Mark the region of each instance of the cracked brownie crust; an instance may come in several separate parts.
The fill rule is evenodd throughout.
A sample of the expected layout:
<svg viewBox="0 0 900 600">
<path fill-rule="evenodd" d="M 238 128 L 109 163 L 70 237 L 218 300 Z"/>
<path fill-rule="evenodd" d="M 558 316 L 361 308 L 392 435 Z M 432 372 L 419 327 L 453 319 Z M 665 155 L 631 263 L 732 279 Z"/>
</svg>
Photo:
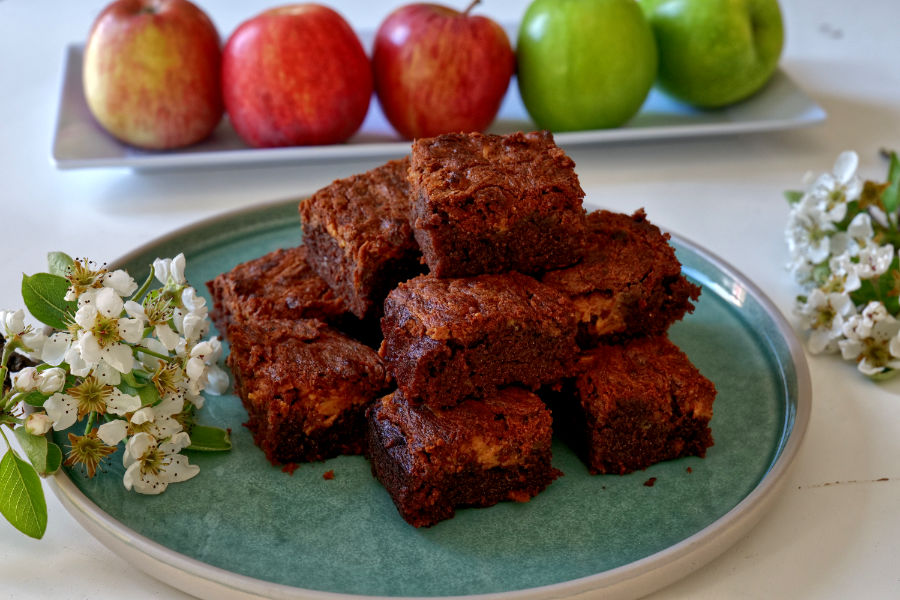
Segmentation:
<svg viewBox="0 0 900 600">
<path fill-rule="evenodd" d="M 571 265 L 581 257 L 584 235 L 583 193 L 574 170 L 574 163 L 554 142 L 549 131 L 501 136 L 486 134 L 450 134 L 417 140 L 413 143 L 409 175 L 412 193 L 411 219 L 415 235 L 431 274 L 437 277 L 457 277 L 514 270 L 528 274 Z"/>
<path fill-rule="evenodd" d="M 669 237 L 648 221 L 642 209 L 631 215 L 602 211 L 591 212 L 587 217 L 587 240 L 584 258 L 574 266 L 544 274 L 541 281 L 567 295 L 573 302 L 579 323 L 579 343 L 586 348 L 598 343 L 646 335 L 658 335 L 666 332 L 671 324 L 694 310 L 693 302 L 699 298 L 701 289 L 687 280 L 681 273 L 681 265 L 668 241 Z"/>
<path fill-rule="evenodd" d="M 234 376 L 235 393 L 240 397 L 249 416 L 246 426 L 252 431 L 255 442 L 274 465 L 319 460 L 342 454 L 361 454 L 364 448 L 366 423 L 364 414 L 368 404 L 388 390 L 389 378 L 380 359 L 373 350 L 316 320 L 269 319 L 256 321 L 233 321 L 228 332 L 231 350 L 227 360 Z"/>
<path fill-rule="evenodd" d="M 419 250 L 409 223 L 410 191 L 407 175 L 409 159 L 394 160 L 365 173 L 338 180 L 300 202 L 299 211 L 309 263 L 347 305 L 350 311 L 360 319 L 380 315 L 382 303 L 389 290 L 397 284 L 423 271 Z"/>
<path fill-rule="evenodd" d="M 552 425 L 549 412 L 538 397 L 524 389 L 511 386 L 481 400 L 467 400 L 454 407 L 446 409 L 410 404 L 399 390 L 375 402 L 369 412 L 367 455 L 371 462 L 373 473 L 388 491 L 402 517 L 416 527 L 429 526 L 454 515 L 456 508 L 466 506 L 486 507 L 507 500 L 525 502 L 547 487 L 560 473 L 551 466 Z"/>
<path fill-rule="evenodd" d="M 576 326 L 571 305 L 564 296 L 530 277 L 515 272 L 458 279 L 439 279 L 429 276 L 420 276 L 398 286 L 387 296 L 382 327 L 384 338 L 380 352 L 399 387 L 409 399 L 445 406 L 451 405 L 468 396 L 484 396 L 503 386 L 516 383 L 532 389 L 557 380 L 567 373 L 577 351 L 575 342 Z"/>
</svg>

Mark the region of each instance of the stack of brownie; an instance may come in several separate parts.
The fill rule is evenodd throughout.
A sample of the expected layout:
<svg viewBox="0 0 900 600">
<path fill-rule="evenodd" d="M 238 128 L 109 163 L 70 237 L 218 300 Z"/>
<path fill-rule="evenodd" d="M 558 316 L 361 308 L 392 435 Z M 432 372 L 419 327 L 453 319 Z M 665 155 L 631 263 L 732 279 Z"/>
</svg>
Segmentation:
<svg viewBox="0 0 900 600">
<path fill-rule="evenodd" d="M 299 203 L 304 245 L 246 263 L 210 282 L 216 324 L 231 343 L 229 362 L 256 441 L 273 463 L 292 463 L 363 451 L 404 519 L 418 528 L 451 517 L 460 506 L 488 506 L 504 500 L 528 501 L 561 474 L 551 465 L 551 442 L 554 431 L 572 443 L 593 473 L 623 473 L 678 456 L 703 455 L 712 442 L 708 426 L 715 389 L 665 336 L 669 326 L 690 311 L 701 290 L 685 279 L 667 238 L 639 212 L 631 216 L 602 211 L 586 214 L 574 164 L 546 132 L 507 135 L 451 134 L 414 141 L 410 157 L 334 183 Z M 380 324 L 381 339 L 371 333 Z"/>
</svg>

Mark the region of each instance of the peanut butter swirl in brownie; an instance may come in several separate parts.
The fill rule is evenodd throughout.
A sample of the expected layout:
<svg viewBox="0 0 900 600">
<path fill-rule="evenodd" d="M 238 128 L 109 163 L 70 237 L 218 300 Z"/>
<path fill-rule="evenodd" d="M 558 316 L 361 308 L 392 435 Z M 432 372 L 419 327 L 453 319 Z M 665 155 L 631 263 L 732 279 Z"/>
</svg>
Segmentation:
<svg viewBox="0 0 900 600">
<path fill-rule="evenodd" d="M 376 401 L 369 412 L 367 455 L 371 462 L 373 473 L 389 493 L 402 517 L 415 527 L 429 526 L 453 516 L 456 508 L 464 506 L 486 507 L 507 500 L 525 502 L 547 487 L 561 473 L 551 466 L 552 425 L 549 412 L 537 396 L 521 388 L 509 387 L 479 400 L 467 400 L 454 407 L 445 409 L 409 403 L 400 391 Z"/>
<path fill-rule="evenodd" d="M 569 296 L 575 306 L 579 323 L 579 344 L 590 348 L 599 342 L 648 335 L 658 335 L 666 332 L 671 324 L 694 310 L 693 301 L 698 300 L 701 290 L 682 275 L 680 263 L 669 241 L 669 237 L 648 221 L 642 209 L 632 215 L 603 211 L 591 212 L 587 217 L 587 240 L 584 258 L 575 266 L 546 273 L 541 281 Z"/>
<path fill-rule="evenodd" d="M 554 404 L 553 416 L 556 430 L 569 440 L 583 457 L 592 473 L 625 473 L 646 468 L 655 463 L 685 456 L 705 456 L 707 448 L 714 444 L 709 426 L 716 390 L 712 382 L 703 376 L 684 353 L 664 335 L 636 338 L 624 344 L 600 345 L 581 356 L 574 394 Z"/>
<path fill-rule="evenodd" d="M 234 377 L 235 392 L 240 397 L 249 416 L 246 426 L 252 431 L 255 442 L 273 464 L 285 464 L 323 459 L 342 454 L 361 454 L 364 448 L 366 424 L 365 411 L 370 402 L 388 391 L 389 378 L 380 359 L 373 350 L 314 319 L 233 320 L 228 331 L 231 349 L 227 360 Z"/>
</svg>

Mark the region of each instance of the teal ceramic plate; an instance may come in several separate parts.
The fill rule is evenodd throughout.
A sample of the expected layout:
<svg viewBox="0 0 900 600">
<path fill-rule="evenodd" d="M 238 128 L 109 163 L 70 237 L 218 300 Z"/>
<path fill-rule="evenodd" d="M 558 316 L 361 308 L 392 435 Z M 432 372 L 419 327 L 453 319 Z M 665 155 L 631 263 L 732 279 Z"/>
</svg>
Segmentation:
<svg viewBox="0 0 900 600">
<path fill-rule="evenodd" d="M 711 425 L 716 442 L 705 459 L 691 458 L 662 463 L 626 476 L 593 476 L 563 444 L 554 445 L 554 465 L 566 474 L 530 502 L 459 511 L 453 519 L 417 531 L 403 521 L 362 457 L 343 457 L 299 467 L 292 475 L 269 465 L 242 424 L 247 417 L 236 396 L 210 397 L 201 414 L 204 422 L 232 429 L 234 448 L 229 454 L 192 455 L 201 475 L 156 497 L 126 492 L 120 480 L 124 470 L 116 460 L 104 475 L 89 480 L 73 470 L 59 474 L 53 488 L 67 509 L 95 536 L 132 564 L 185 591 L 204 598 L 333 598 L 342 596 L 415 597 L 475 596 L 493 598 L 562 597 L 602 590 L 606 597 L 629 597 L 651 592 L 698 568 L 745 534 L 765 511 L 780 486 L 801 442 L 810 412 L 810 382 L 802 349 L 780 314 L 751 282 L 703 249 L 676 237 L 672 238 L 687 275 L 704 288 L 695 312 L 672 328 L 671 337 L 719 388 Z M 155 257 L 186 253 L 188 278 L 197 286 L 235 265 L 276 248 L 301 243 L 295 201 L 289 201 L 232 213 L 183 229 L 131 253 L 116 264 L 140 274 Z M 322 478 L 326 471 L 335 472 L 332 481 Z"/>
</svg>

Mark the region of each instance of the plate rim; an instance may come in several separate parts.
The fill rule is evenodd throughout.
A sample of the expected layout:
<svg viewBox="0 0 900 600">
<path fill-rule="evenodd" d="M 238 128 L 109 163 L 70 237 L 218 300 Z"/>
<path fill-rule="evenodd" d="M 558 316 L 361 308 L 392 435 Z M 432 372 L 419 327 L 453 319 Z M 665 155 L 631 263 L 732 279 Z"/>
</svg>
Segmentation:
<svg viewBox="0 0 900 600">
<path fill-rule="evenodd" d="M 105 168 L 129 168 L 140 171 L 184 170 L 193 168 L 254 167 L 296 163 L 319 163 L 330 160 L 355 160 L 403 155 L 408 153 L 410 141 L 402 140 L 316 146 L 296 146 L 276 148 L 247 148 L 182 152 L 177 150 L 117 157 L 95 157 L 73 158 L 60 156 L 57 149 L 63 125 L 68 85 L 77 86 L 81 91 L 81 79 L 74 76 L 72 64 L 82 56 L 84 44 L 80 42 L 69 42 L 64 48 L 62 72 L 56 118 L 50 149 L 50 160 L 58 170 Z M 792 86 L 794 93 L 807 102 L 806 112 L 800 116 L 743 121 L 731 120 L 682 124 L 641 126 L 554 133 L 554 137 L 560 147 L 572 147 L 590 144 L 605 144 L 753 133 L 808 127 L 821 122 L 828 118 L 825 109 L 811 97 L 779 65 L 769 83 L 782 79 Z M 721 111 L 727 115 L 733 107 L 724 107 Z M 355 152 L 347 152 L 348 148 L 361 149 Z M 511 81 L 510 89 L 517 85 Z M 372 102 L 378 103 L 373 95 Z"/>
<path fill-rule="evenodd" d="M 703 566 L 729 548 L 755 526 L 782 489 L 807 432 L 812 408 L 812 383 L 804 349 L 793 328 L 774 303 L 755 283 L 729 263 L 702 246 L 660 226 L 677 244 L 693 252 L 732 280 L 740 283 L 772 320 L 776 330 L 786 344 L 796 375 L 796 405 L 790 430 L 778 457 L 752 490 L 727 512 L 692 535 L 655 553 L 612 569 L 562 582 L 518 590 L 480 594 L 448 596 L 375 596 L 322 591 L 275 583 L 223 569 L 170 549 L 146 537 L 110 516 L 80 490 L 62 469 L 46 482 L 68 513 L 106 547 L 146 574 L 193 595 L 210 599 L 347 600 L 361 597 L 373 600 L 433 600 L 446 599 L 487 600 L 528 600 L 550 597 L 574 597 L 602 591 L 607 599 L 632 598 L 648 594 L 671 584 Z M 109 263 L 111 269 L 154 247 L 197 230 L 247 214 L 278 209 L 299 202 L 299 197 L 263 202 L 215 214 L 184 225 L 144 243 Z"/>
</svg>

